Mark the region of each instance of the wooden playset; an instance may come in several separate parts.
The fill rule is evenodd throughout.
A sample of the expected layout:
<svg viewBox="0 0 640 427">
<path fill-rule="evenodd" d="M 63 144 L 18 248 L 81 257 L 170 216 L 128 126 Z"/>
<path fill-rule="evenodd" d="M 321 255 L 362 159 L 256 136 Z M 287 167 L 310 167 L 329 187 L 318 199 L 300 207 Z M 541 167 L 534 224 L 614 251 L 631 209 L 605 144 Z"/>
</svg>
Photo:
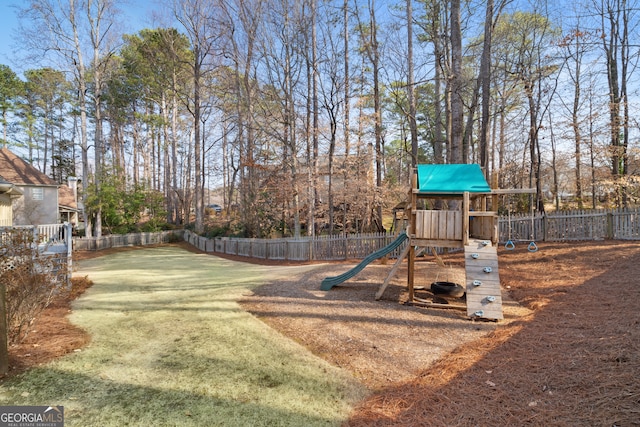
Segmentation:
<svg viewBox="0 0 640 427">
<path fill-rule="evenodd" d="M 408 303 L 437 307 L 466 309 L 468 317 L 495 320 L 503 319 L 503 315 L 497 250 L 498 238 L 498 214 L 497 210 L 500 194 L 530 193 L 534 191 L 530 189 L 503 190 L 489 187 L 479 164 L 449 164 L 427 165 L 417 165 L 413 178 L 408 202 L 400 204 L 394 208 L 394 229 L 405 228 L 391 244 L 373 253 L 350 270 L 338 276 L 325 278 L 320 289 L 328 290 L 354 276 L 373 260 L 388 255 L 405 244 L 404 248 L 376 294 L 378 301 L 406 257 L 408 261 L 407 275 Z M 464 253 L 466 280 L 462 291 L 466 293 L 466 304 L 445 304 L 433 301 L 429 302 L 417 298 L 415 294 L 416 255 L 418 251 L 431 250 L 439 261 L 435 248 L 449 248 L 462 249 Z"/>
<path fill-rule="evenodd" d="M 497 320 L 503 318 L 497 249 L 498 239 L 498 203 L 500 194 L 532 192 L 528 189 L 508 190 L 492 189 L 487 182 L 478 164 L 447 164 L 443 165 L 418 165 L 414 175 L 408 203 L 403 209 L 408 225 L 406 231 L 409 241 L 377 293 L 376 300 L 380 298 L 403 259 L 408 258 L 408 302 L 435 307 L 461 307 L 431 302 L 417 301 L 414 288 L 416 255 L 417 250 L 431 248 L 435 255 L 435 248 L 455 248 L 464 250 L 466 281 L 465 285 L 466 295 L 466 309 L 469 317 Z"/>
</svg>

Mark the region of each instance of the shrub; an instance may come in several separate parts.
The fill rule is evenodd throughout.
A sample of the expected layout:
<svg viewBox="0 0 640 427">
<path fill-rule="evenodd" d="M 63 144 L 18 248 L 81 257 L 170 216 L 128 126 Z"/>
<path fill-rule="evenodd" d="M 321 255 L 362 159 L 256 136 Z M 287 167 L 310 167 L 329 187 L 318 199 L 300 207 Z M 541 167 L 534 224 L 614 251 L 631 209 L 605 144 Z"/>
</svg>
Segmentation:
<svg viewBox="0 0 640 427">
<path fill-rule="evenodd" d="M 33 233 L 31 229 L 4 229 L 0 241 L 0 252 L 2 256 L 0 264 L 0 281 L 4 287 L 7 313 L 8 339 L 9 344 L 18 343 L 28 334 L 28 328 L 42 310 L 48 306 L 53 296 L 66 290 L 56 280 L 54 272 L 54 260 L 40 253 L 33 239 Z"/>
<path fill-rule="evenodd" d="M 175 233 L 172 233 L 168 235 L 167 240 L 168 243 L 177 243 L 183 241 L 183 238 L 179 235 Z"/>
</svg>

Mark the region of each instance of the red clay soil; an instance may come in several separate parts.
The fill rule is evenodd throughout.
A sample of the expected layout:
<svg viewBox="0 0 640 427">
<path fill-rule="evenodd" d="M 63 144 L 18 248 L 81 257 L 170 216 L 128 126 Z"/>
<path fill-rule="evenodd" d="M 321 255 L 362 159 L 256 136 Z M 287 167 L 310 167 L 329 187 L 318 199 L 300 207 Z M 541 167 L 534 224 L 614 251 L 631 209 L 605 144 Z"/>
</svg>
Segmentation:
<svg viewBox="0 0 640 427">
<path fill-rule="evenodd" d="M 379 388 L 356 408 L 346 425 L 351 426 L 587 426 L 640 426 L 640 281 L 640 244 L 635 242 L 601 241 L 557 244 L 539 243 L 539 252 L 529 253 L 524 243 L 513 251 L 500 250 L 500 272 L 504 295 L 532 310 L 531 314 L 496 326 L 494 331 L 457 348 L 409 379 L 390 383 Z M 90 337 L 67 321 L 71 300 L 83 292 L 91 283 L 84 278 L 74 279 L 74 291 L 70 298 L 55 301 L 33 324 L 31 331 L 23 343 L 10 349 L 11 376 L 83 347 Z M 76 253 L 76 258 L 104 255 L 112 251 Z M 305 345 L 307 337 L 296 337 L 296 327 L 284 332 Z M 335 347 L 336 354 L 321 355 L 329 360 L 339 360 L 340 347 Z M 367 330 L 354 323 L 353 331 Z M 447 310 L 435 310 L 434 315 L 439 316 Z"/>
</svg>

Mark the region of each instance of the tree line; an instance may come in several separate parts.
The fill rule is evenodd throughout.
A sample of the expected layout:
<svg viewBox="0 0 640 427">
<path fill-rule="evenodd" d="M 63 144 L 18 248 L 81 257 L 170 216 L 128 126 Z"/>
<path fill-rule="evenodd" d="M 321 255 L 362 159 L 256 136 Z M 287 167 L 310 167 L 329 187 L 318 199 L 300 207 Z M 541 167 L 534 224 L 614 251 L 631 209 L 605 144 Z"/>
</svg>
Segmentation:
<svg viewBox="0 0 640 427">
<path fill-rule="evenodd" d="M 38 67 L 17 70 L 0 65 L 0 108 L 4 142 L 59 182 L 76 175 L 82 178 L 86 234 L 100 236 L 103 228 L 134 209 L 136 221 L 144 212 L 172 224 L 191 224 L 198 234 L 206 230 L 206 204 L 219 201 L 236 221 L 236 232 L 245 236 L 293 235 L 382 230 L 383 211 L 406 199 L 413 166 L 418 163 L 477 163 L 504 188 L 536 188 L 532 199 L 508 201 L 512 208 L 542 211 L 571 202 L 574 207 L 627 206 L 638 201 L 638 123 L 632 112 L 638 103 L 637 68 L 639 45 L 637 2 L 625 0 L 587 0 L 583 2 L 446 1 L 414 0 L 167 0 L 158 7 L 158 25 L 130 34 L 123 31 L 119 0 L 29 0 L 20 8 L 21 28 L 17 36 L 24 62 Z"/>
</svg>

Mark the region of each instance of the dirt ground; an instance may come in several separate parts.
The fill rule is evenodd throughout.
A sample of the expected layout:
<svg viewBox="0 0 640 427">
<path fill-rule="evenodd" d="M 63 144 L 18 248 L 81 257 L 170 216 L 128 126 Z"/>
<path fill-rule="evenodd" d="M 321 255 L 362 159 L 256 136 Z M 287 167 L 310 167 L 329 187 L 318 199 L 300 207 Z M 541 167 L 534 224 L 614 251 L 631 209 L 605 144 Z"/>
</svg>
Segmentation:
<svg viewBox="0 0 640 427">
<path fill-rule="evenodd" d="M 463 310 L 420 307 L 406 304 L 406 264 L 402 266 L 379 302 L 373 297 L 392 266 L 391 262 L 376 262 L 348 282 L 327 292 L 319 291 L 321 278 L 345 272 L 353 263 L 324 264 L 301 277 L 260 287 L 247 295 L 241 303 L 245 309 L 321 357 L 350 371 L 373 392 L 354 412 L 346 425 L 475 426 L 533 425 L 576 426 L 640 426 L 640 308 L 640 246 L 639 242 L 602 241 L 573 243 L 538 243 L 539 251 L 530 253 L 525 242 L 512 250 L 499 249 L 499 270 L 503 291 L 505 319 L 499 322 L 470 321 Z M 31 332 L 23 344 L 10 348 L 11 375 L 82 347 L 90 338 L 65 320 L 70 306 L 66 299 L 54 302 L 34 324 Z M 438 266 L 430 255 L 418 262 L 415 285 L 427 288 L 432 281 L 460 281 L 464 276 L 462 254 L 443 255 L 445 269 Z M 73 299 L 91 283 L 78 277 L 74 282 Z M 77 253 L 75 259 L 108 254 L 104 253 Z M 428 300 L 430 293 L 419 290 L 417 295 Z M 451 305 L 464 302 L 449 299 Z"/>
</svg>

